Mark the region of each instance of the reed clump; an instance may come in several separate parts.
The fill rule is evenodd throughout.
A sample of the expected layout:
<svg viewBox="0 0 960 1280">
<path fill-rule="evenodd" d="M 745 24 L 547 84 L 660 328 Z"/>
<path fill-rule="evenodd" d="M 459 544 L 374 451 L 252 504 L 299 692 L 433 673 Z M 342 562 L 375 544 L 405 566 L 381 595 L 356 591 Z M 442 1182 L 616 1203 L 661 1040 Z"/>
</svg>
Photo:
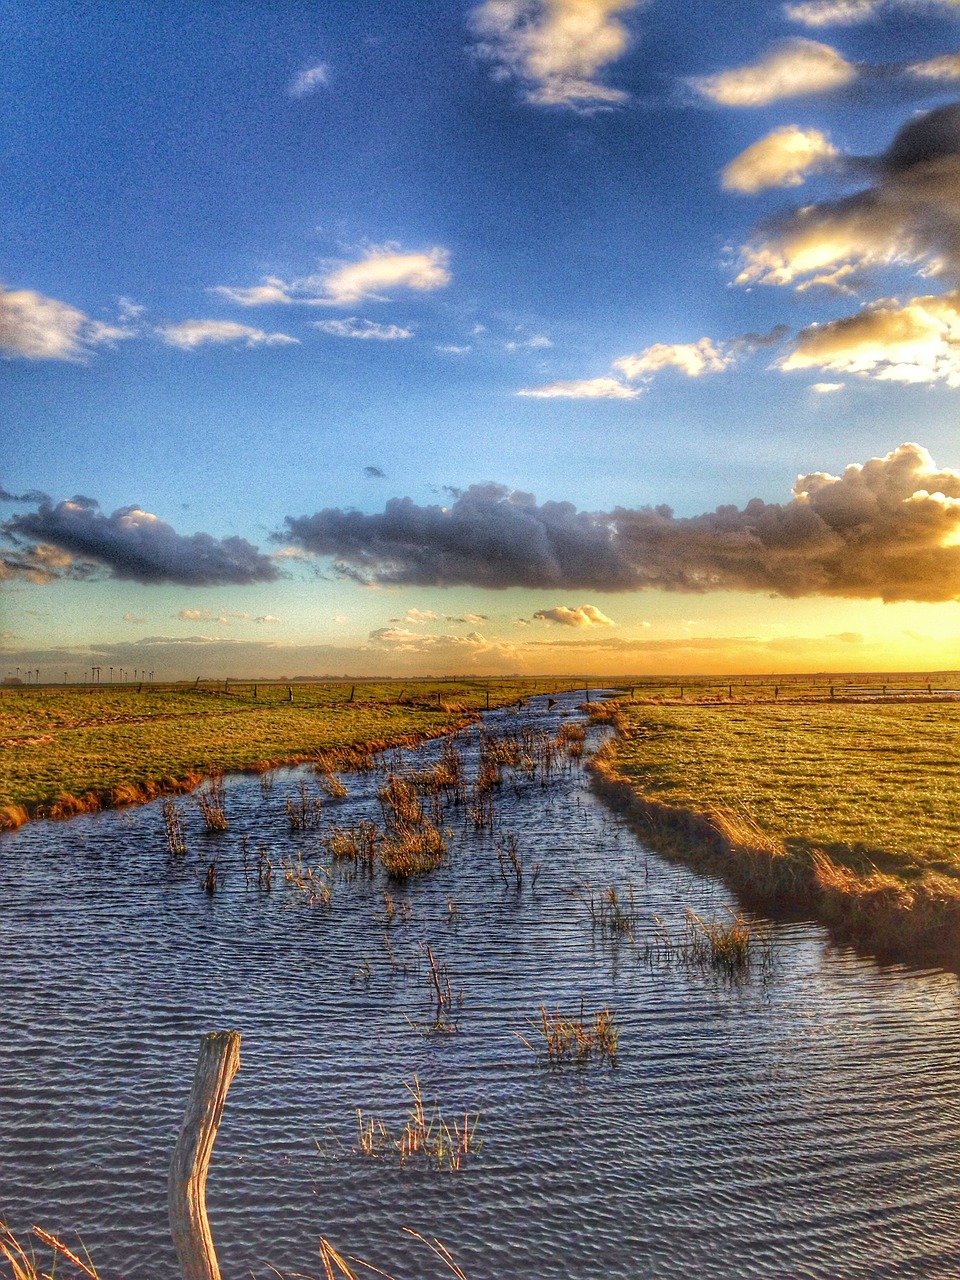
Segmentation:
<svg viewBox="0 0 960 1280">
<path fill-rule="evenodd" d="M 295 832 L 313 829 L 319 826 L 322 816 L 322 801 L 320 796 L 309 797 L 305 782 L 301 781 L 297 792 L 292 796 L 286 796 L 286 810 L 291 831 Z"/>
<path fill-rule="evenodd" d="M 730 920 L 708 921 L 687 908 L 683 926 L 672 932 L 659 917 L 655 917 L 656 933 L 640 946 L 641 958 L 654 963 L 680 964 L 703 969 L 710 968 L 731 976 L 741 975 L 757 965 L 766 968 L 772 964 L 774 956 L 773 940 L 769 926 L 726 907 Z"/>
<path fill-rule="evenodd" d="M 558 1005 L 552 1013 L 542 1004 L 539 1018 L 526 1020 L 538 1037 L 535 1044 L 519 1032 L 514 1033 L 528 1048 L 542 1055 L 550 1062 L 574 1061 L 583 1064 L 594 1058 L 606 1060 L 612 1064 L 616 1062 L 620 1031 L 616 1013 L 607 1006 L 588 1015 L 582 997 L 578 1016 L 562 1014 Z"/>
<path fill-rule="evenodd" d="M 482 1147 L 482 1139 L 477 1136 L 479 1112 L 471 1119 L 468 1111 L 448 1122 L 436 1106 L 429 1115 L 424 1103 L 419 1078 L 415 1075 L 412 1084 L 404 1082 L 404 1087 L 410 1095 L 412 1103 L 400 1133 L 393 1133 L 379 1116 L 365 1116 L 361 1109 L 357 1110 L 358 1137 L 354 1152 L 365 1156 L 383 1158 L 395 1156 L 401 1165 L 417 1158 L 428 1161 L 440 1169 L 458 1170 L 468 1156 L 478 1154 Z"/>
<path fill-rule="evenodd" d="M 324 867 L 306 864 L 299 853 L 296 857 L 281 861 L 280 866 L 284 873 L 285 883 L 304 897 L 309 906 L 329 908 L 333 897 L 333 885 L 328 869 Z"/>
<path fill-rule="evenodd" d="M 181 856 L 187 854 L 187 846 L 183 828 L 181 812 L 179 808 L 170 797 L 161 802 L 161 814 L 165 840 L 168 851 L 171 856 Z"/>
<path fill-rule="evenodd" d="M 624 936 L 633 941 L 639 918 L 632 881 L 628 880 L 625 892 L 612 885 L 596 890 L 587 878 L 579 887 L 565 891 L 584 907 L 593 925 L 601 931 L 616 936 Z"/>
<path fill-rule="evenodd" d="M 376 859 L 377 829 L 375 822 L 362 820 L 350 826 L 334 825 L 330 833 L 324 840 L 324 846 L 332 858 L 352 861 L 366 867 L 371 867 Z"/>
<path fill-rule="evenodd" d="M 228 823 L 225 807 L 225 799 L 224 776 L 222 772 L 216 771 L 210 774 L 206 787 L 196 792 L 196 802 L 202 817 L 205 829 L 210 832 L 228 830 Z"/>
</svg>

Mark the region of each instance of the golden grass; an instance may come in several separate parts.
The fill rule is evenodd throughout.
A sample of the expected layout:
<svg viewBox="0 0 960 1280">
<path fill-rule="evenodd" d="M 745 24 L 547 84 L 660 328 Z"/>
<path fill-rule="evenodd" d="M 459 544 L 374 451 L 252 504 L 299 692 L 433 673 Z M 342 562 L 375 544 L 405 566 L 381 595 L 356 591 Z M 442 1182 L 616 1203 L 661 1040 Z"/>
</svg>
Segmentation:
<svg viewBox="0 0 960 1280">
<path fill-rule="evenodd" d="M 605 1007 L 589 1015 L 585 1013 L 584 1001 L 581 997 L 579 1016 L 563 1015 L 558 1007 L 550 1014 L 542 1004 L 539 1018 L 526 1020 L 538 1037 L 536 1045 L 519 1032 L 514 1033 L 529 1049 L 545 1054 L 547 1061 L 558 1062 L 573 1060 L 583 1064 L 594 1057 L 605 1058 L 612 1063 L 616 1062 L 620 1031 L 616 1013 Z"/>
<path fill-rule="evenodd" d="M 14 1235 L 5 1224 L 0 1223 L 0 1260 L 5 1261 L 10 1267 L 11 1280 L 54 1280 L 58 1261 L 63 1260 L 72 1270 L 74 1274 L 86 1277 L 90 1280 L 101 1280 L 85 1247 L 80 1242 L 84 1255 L 83 1259 L 57 1237 L 35 1225 L 30 1228 L 35 1237 L 51 1249 L 50 1271 L 41 1271 L 33 1246 L 24 1246 Z"/>
<path fill-rule="evenodd" d="M 960 961 L 960 704 L 847 704 L 826 702 L 819 705 L 652 707 L 621 704 L 613 709 L 621 735 L 598 753 L 591 765 L 596 788 L 627 813 L 637 830 L 664 848 L 719 873 L 737 889 L 764 898 L 804 904 L 826 921 L 886 952 L 930 955 L 952 965 Z"/>
<path fill-rule="evenodd" d="M 365 1116 L 361 1109 L 357 1108 L 358 1139 L 353 1151 L 364 1156 L 382 1158 L 395 1155 L 401 1165 L 419 1157 L 439 1167 L 457 1171 L 469 1155 L 480 1153 L 483 1139 L 477 1137 L 479 1113 L 471 1120 L 468 1110 L 448 1123 L 436 1106 L 428 1116 L 423 1100 L 419 1078 L 415 1075 L 412 1085 L 404 1081 L 404 1086 L 413 1101 L 400 1134 L 392 1133 L 381 1117 Z"/>
</svg>

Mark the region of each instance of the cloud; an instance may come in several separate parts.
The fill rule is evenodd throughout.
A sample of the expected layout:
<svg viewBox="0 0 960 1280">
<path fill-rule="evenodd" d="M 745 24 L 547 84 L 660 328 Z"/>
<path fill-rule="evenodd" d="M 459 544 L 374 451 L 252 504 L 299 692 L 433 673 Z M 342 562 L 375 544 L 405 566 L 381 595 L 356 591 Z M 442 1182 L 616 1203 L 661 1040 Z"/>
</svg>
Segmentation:
<svg viewBox="0 0 960 1280">
<path fill-rule="evenodd" d="M 563 380 L 542 386 L 522 388 L 515 393 L 519 396 L 535 398 L 555 398 L 592 399 L 599 398 L 630 399 L 635 398 L 642 392 L 638 389 L 629 387 L 617 379 L 609 376 L 603 376 L 590 379 L 576 380 Z"/>
<path fill-rule="evenodd" d="M 845 383 L 841 382 L 816 382 L 811 385 L 810 390 L 821 395 L 837 393 L 845 388 Z"/>
<path fill-rule="evenodd" d="M 166 344 L 185 350 L 192 350 L 202 345 L 220 345 L 239 342 L 248 347 L 296 344 L 299 340 L 283 333 L 268 334 L 263 330 L 231 321 L 207 320 L 188 320 L 180 323 L 161 326 L 156 330 Z"/>
<path fill-rule="evenodd" d="M 637 354 L 625 356 L 613 362 L 613 367 L 623 373 L 631 381 L 640 379 L 648 380 L 655 374 L 669 367 L 675 367 L 689 377 L 696 378 L 705 373 L 718 372 L 726 368 L 731 361 L 731 357 L 721 353 L 710 339 L 704 337 L 695 343 L 680 343 L 676 344 L 656 343 Z"/>
<path fill-rule="evenodd" d="M 207 609 L 181 609 L 176 616 L 180 620 L 187 621 L 198 621 L 212 616 L 211 610 Z"/>
<path fill-rule="evenodd" d="M 397 653 L 422 655 L 440 661 L 449 658 L 470 662 L 480 659 L 488 660 L 494 658 L 515 660 L 518 653 L 516 646 L 506 642 L 491 641 L 478 632 L 474 631 L 465 636 L 446 634 L 423 634 L 396 627 L 385 627 L 369 632 L 368 642 L 371 647 Z"/>
<path fill-rule="evenodd" d="M 488 0 L 471 11 L 470 23 L 477 40 L 477 54 L 492 64 L 495 78 L 517 80 L 523 87 L 525 100 L 534 104 L 586 110 L 608 107 L 627 101 L 628 94 L 603 84 L 598 76 L 604 68 L 621 57 L 630 45 L 630 31 L 617 16 L 638 9 L 640 0 Z"/>
<path fill-rule="evenodd" d="M 368 320 L 352 317 L 345 319 L 338 319 L 312 322 L 312 326 L 329 335 L 346 338 L 388 341 L 411 338 L 414 331 L 394 324 L 385 325 Z"/>
<path fill-rule="evenodd" d="M 701 95 L 720 105 L 735 107 L 759 107 L 782 99 L 826 92 L 850 83 L 857 77 L 857 68 L 846 61 L 838 51 L 822 43 L 795 36 L 776 44 L 756 63 L 709 76 L 691 78 L 689 82 Z"/>
<path fill-rule="evenodd" d="M 910 383 L 943 382 L 952 387 L 960 387 L 960 291 L 947 294 L 916 297 L 905 305 L 873 305 L 853 315 L 806 328 L 798 334 L 794 348 L 779 364 L 785 371 L 814 368 L 865 375 L 882 380 Z"/>
<path fill-rule="evenodd" d="M 737 284 L 811 285 L 816 279 L 838 284 L 858 270 L 895 264 L 918 266 L 926 275 L 957 275 L 960 270 L 960 102 L 917 115 L 899 130 L 884 154 L 859 164 L 874 175 L 873 184 L 845 198 L 806 205 L 763 223 L 753 241 L 744 248 Z"/>
<path fill-rule="evenodd" d="M 908 72 L 918 77 L 936 80 L 953 80 L 960 79 L 960 54 L 951 54 L 938 56 L 922 62 L 911 64 L 906 68 Z"/>
<path fill-rule="evenodd" d="M 360 260 L 328 265 L 324 271 L 288 282 L 273 276 L 264 277 L 261 284 L 247 288 L 216 286 L 207 291 L 247 307 L 296 303 L 315 306 L 353 306 L 364 301 L 387 301 L 386 291 L 405 289 L 422 292 L 433 291 L 450 284 L 449 251 L 438 246 L 425 251 L 405 251 L 395 244 L 371 245 Z M 365 325 L 370 322 L 353 319 L 342 323 Z M 379 336 L 375 334 L 349 333 L 340 336 Z"/>
<path fill-rule="evenodd" d="M 564 626 L 579 628 L 595 626 L 616 626 L 614 622 L 593 605 L 582 605 L 577 608 L 558 606 L 548 610 L 539 610 L 532 615 L 534 619 L 554 622 Z"/>
<path fill-rule="evenodd" d="M 439 615 L 432 611 L 426 610 L 425 612 L 415 608 L 409 608 L 406 613 L 403 622 L 409 625 L 421 625 L 431 622 L 436 622 L 440 620 Z"/>
<path fill-rule="evenodd" d="M 108 568 L 114 578 L 153 584 L 168 582 L 190 585 L 244 584 L 276 580 L 280 573 L 270 559 L 243 538 L 233 537 L 218 540 L 207 534 L 179 535 L 169 524 L 135 506 L 120 508 L 109 517 L 100 511 L 95 500 L 76 498 L 54 505 L 49 501 L 41 503 L 36 511 L 18 514 L 2 524 L 0 528 L 17 546 L 22 538 L 35 538 L 71 556 L 78 556 Z"/>
<path fill-rule="evenodd" d="M 297 74 L 291 84 L 289 91 L 291 96 L 299 98 L 309 95 L 319 88 L 328 86 L 329 80 L 329 67 L 324 63 L 319 63 Z"/>
<path fill-rule="evenodd" d="M 939 469 L 921 446 L 906 443 L 884 457 L 847 467 L 839 477 L 816 471 L 799 478 L 790 501 L 780 504 L 753 499 L 741 509 L 730 505 L 693 517 L 677 517 L 665 506 L 583 513 L 567 502 L 537 502 L 533 496 L 491 484 L 469 486 L 450 507 L 420 506 L 408 498 L 390 500 L 380 515 L 333 509 L 287 520 L 289 538 L 314 555 L 334 557 L 341 575 L 366 583 L 390 585 L 556 588 L 614 591 L 661 590 L 700 593 L 729 590 L 771 592 L 790 597 L 817 596 L 946 602 L 960 597 L 960 472 Z"/>
<path fill-rule="evenodd" d="M 269 625 L 281 623 L 282 618 L 269 614 L 255 616 L 253 619 L 254 623 Z"/>
<path fill-rule="evenodd" d="M 48 359 L 70 361 L 78 360 L 98 346 L 109 345 L 118 340 L 134 336 L 132 330 L 90 319 L 83 312 L 67 303 L 50 298 L 31 290 L 9 290 L 0 285 L 0 350 L 8 356 L 36 360 Z"/>
<path fill-rule="evenodd" d="M 364 474 L 369 478 L 386 478 L 385 473 L 378 467 L 374 465 L 368 465 L 363 468 Z"/>
<path fill-rule="evenodd" d="M 29 546 L 0 547 L 0 581 L 20 579 L 39 585 L 47 585 L 63 577 L 71 576 L 75 570 L 73 557 L 58 547 L 45 543 Z"/>
<path fill-rule="evenodd" d="M 803 0 L 798 3 L 788 3 L 784 5 L 784 12 L 787 18 L 809 27 L 819 27 L 839 25 L 851 25 L 866 21 L 873 17 L 882 6 L 884 0 Z"/>
<path fill-rule="evenodd" d="M 730 162 L 722 172 L 722 184 L 725 189 L 751 194 L 770 187 L 787 187 L 801 184 L 809 173 L 822 168 L 839 153 L 817 129 L 801 130 L 797 125 L 789 125 L 774 130 L 748 147 Z"/>
<path fill-rule="evenodd" d="M 437 352 L 445 354 L 460 355 L 467 354 L 473 348 L 469 345 L 443 344 L 439 344 L 434 346 Z"/>
<path fill-rule="evenodd" d="M 138 624 L 143 624 L 146 620 L 144 617 L 136 615 L 130 612 L 128 612 L 123 615 L 122 621 L 129 623 Z"/>
<path fill-rule="evenodd" d="M 26 491 L 25 493 L 18 495 L 9 492 L 0 487 L 0 502 L 37 504 L 45 501 L 49 501 L 49 496 L 43 491 L 35 489 Z"/>
</svg>

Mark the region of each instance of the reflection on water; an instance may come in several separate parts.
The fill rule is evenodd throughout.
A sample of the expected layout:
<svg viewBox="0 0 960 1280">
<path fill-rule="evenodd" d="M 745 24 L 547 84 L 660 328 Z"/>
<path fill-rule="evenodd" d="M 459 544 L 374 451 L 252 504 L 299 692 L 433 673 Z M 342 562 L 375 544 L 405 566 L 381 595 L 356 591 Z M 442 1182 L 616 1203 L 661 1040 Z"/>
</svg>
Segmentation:
<svg viewBox="0 0 960 1280">
<path fill-rule="evenodd" d="M 228 832 L 210 836 L 183 799 L 189 857 L 173 864 L 165 848 L 159 805 L 27 827 L 0 840 L 0 993 L 0 1213 L 17 1229 L 35 1221 L 67 1234 L 79 1228 L 106 1280 L 159 1280 L 177 1273 L 166 1224 L 165 1171 L 193 1071 L 199 1033 L 226 1026 L 243 1031 L 242 1066 L 230 1093 L 208 1185 L 208 1205 L 225 1277 L 268 1274 L 267 1266 L 318 1273 L 317 1236 L 405 1278 L 448 1275 L 423 1247 L 400 1233 L 405 1224 L 445 1241 L 472 1280 L 594 1280 L 599 1277 L 795 1280 L 950 1280 L 960 1275 L 960 1002 L 955 976 L 881 968 L 830 945 L 814 924 L 773 925 L 778 958 L 772 971 L 736 985 L 701 972 L 639 964 L 630 944 L 597 934 L 570 889 L 586 877 L 596 886 L 632 883 L 641 917 L 681 921 L 686 907 L 719 918 L 729 892 L 648 852 L 590 795 L 580 770 L 563 771 L 545 788 L 538 781 L 506 786 L 497 801 L 498 829 L 513 832 L 528 870 L 519 893 L 499 875 L 495 832 L 466 832 L 454 811 L 451 858 L 437 873 L 393 891 L 397 911 L 386 922 L 382 879 L 336 875 L 328 911 L 284 884 L 278 863 L 300 850 L 306 862 L 323 860 L 319 839 L 331 823 L 378 817 L 377 774 L 348 777 L 349 797 L 325 803 L 322 830 L 291 833 L 285 805 L 303 774 L 284 772 L 266 795 L 256 778 L 227 781 Z M 356 1107 L 402 1124 L 413 1074 L 444 1113 L 481 1110 L 482 1153 L 456 1173 L 354 1155 Z M 575 1011 L 583 995 L 588 1010 L 610 1004 L 623 1021 L 618 1065 L 546 1069 L 516 1037 L 542 1003 Z M 419 1034 L 434 1012 L 420 943 L 428 941 L 463 997 L 457 1034 Z M 219 849 L 223 886 L 211 898 L 199 886 L 197 854 Z M 566 697 L 550 713 L 540 698 L 523 714 L 553 730 L 574 704 Z M 273 892 L 258 888 L 254 862 L 262 843 L 275 866 Z M 440 746 L 432 743 L 405 763 L 436 759 Z M 497 712 L 488 722 L 515 725 L 513 713 Z M 244 875 L 240 841 L 247 834 L 249 876 Z"/>
</svg>

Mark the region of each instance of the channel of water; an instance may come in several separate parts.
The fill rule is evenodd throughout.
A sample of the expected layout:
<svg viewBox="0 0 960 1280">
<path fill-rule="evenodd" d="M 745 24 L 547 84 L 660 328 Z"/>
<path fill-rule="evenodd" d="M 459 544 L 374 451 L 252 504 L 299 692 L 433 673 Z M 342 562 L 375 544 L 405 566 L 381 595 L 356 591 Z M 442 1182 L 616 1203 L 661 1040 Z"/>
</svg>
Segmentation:
<svg viewBox="0 0 960 1280">
<path fill-rule="evenodd" d="M 228 832 L 207 835 L 189 798 L 180 798 L 190 853 L 177 861 L 166 853 L 159 804 L 29 826 L 0 838 L 0 1217 L 21 1232 L 33 1221 L 69 1236 L 79 1230 L 105 1280 L 172 1280 L 177 1271 L 166 1223 L 165 1177 L 202 1032 L 229 1026 L 243 1032 L 242 1065 L 230 1093 L 208 1184 L 208 1206 L 224 1277 L 268 1276 L 268 1266 L 319 1275 L 318 1236 L 404 1280 L 450 1274 L 403 1226 L 443 1240 L 471 1280 L 801 1280 L 955 1280 L 960 1274 L 960 996 L 956 975 L 886 966 L 836 947 L 814 922 L 771 923 L 775 960 L 736 982 L 702 969 L 648 963 L 631 943 L 599 933 L 572 889 L 633 885 L 641 942 L 656 916 L 675 926 L 689 906 L 709 920 L 725 916 L 729 890 L 646 849 L 592 794 L 576 764 L 553 777 L 502 787 L 494 832 L 466 830 L 461 813 L 450 810 L 451 854 L 443 868 L 403 886 L 335 871 L 329 909 L 284 883 L 278 863 L 299 853 L 309 863 L 326 861 L 319 839 L 331 826 L 380 816 L 376 796 L 383 774 L 347 775 L 348 798 L 326 802 L 320 832 L 290 832 L 285 805 L 310 771 L 282 771 L 266 793 L 255 776 L 227 779 Z M 355 1152 L 357 1107 L 400 1128 L 413 1076 L 446 1117 L 479 1111 L 483 1149 L 456 1171 Z M 542 1004 L 575 1013 L 583 997 L 587 1011 L 610 1005 L 622 1023 L 618 1063 L 548 1067 L 519 1039 Z M 429 1033 L 433 1007 L 420 944 L 428 942 L 463 995 L 456 1032 Z M 493 732 L 525 718 L 550 731 L 579 715 L 572 695 L 485 717 Z M 513 832 L 526 869 L 520 891 L 500 877 L 495 834 Z M 243 873 L 241 839 L 248 837 L 248 866 L 263 843 L 276 869 L 270 893 Z M 219 851 L 224 881 L 212 897 L 201 889 L 197 865 Z M 439 743 L 403 755 L 408 767 L 437 759 Z M 398 905 L 387 923 L 384 888 Z M 475 761 L 476 732 L 463 749 Z"/>
</svg>

